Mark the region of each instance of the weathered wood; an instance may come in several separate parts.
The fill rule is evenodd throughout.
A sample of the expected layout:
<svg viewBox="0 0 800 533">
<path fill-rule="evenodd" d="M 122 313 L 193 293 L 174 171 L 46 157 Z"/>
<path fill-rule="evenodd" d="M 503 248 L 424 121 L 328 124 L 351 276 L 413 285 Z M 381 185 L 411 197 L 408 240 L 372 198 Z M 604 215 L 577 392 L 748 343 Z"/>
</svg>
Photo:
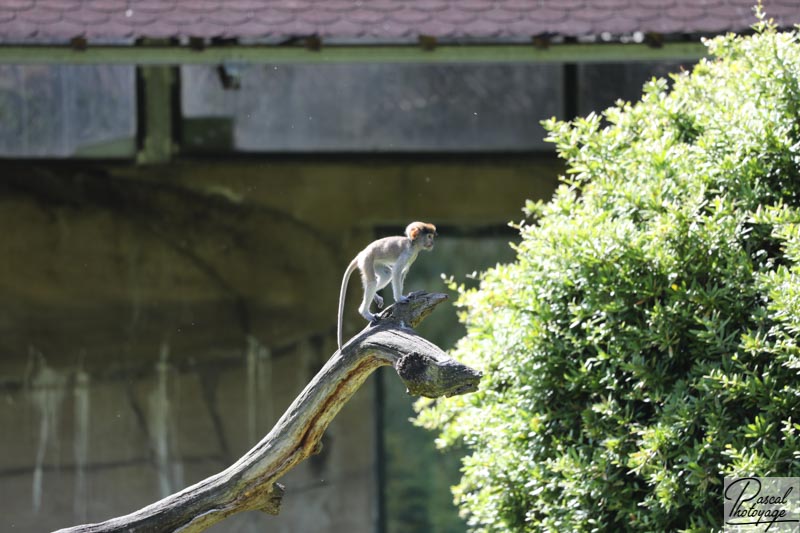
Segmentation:
<svg viewBox="0 0 800 533">
<path fill-rule="evenodd" d="M 407 301 L 390 306 L 371 324 L 334 354 L 314 378 L 299 395 L 265 438 L 227 469 L 135 512 L 100 523 L 83 525 L 62 529 L 58 533 L 201 531 L 235 513 L 250 510 L 259 510 L 272 514 L 279 512 L 283 489 L 277 480 L 304 459 L 320 451 L 322 435 L 333 418 L 373 371 L 381 366 L 393 365 L 412 394 L 433 397 L 466 393 L 476 390 L 481 374 L 449 358 L 442 350 L 419 336 L 411 329 L 427 316 L 434 307 L 446 299 L 446 295 L 418 292 L 410 295 Z"/>
</svg>

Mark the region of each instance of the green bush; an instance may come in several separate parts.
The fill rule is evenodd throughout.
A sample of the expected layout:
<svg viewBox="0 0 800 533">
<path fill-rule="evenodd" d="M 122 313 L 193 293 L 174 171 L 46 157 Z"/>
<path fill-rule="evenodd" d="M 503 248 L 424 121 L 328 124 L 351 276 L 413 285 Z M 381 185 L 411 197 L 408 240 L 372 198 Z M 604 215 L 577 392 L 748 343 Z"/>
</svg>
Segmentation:
<svg viewBox="0 0 800 533">
<path fill-rule="evenodd" d="M 526 206 L 536 222 L 522 224 L 516 262 L 483 272 L 478 290 L 459 287 L 461 318 L 468 330 L 452 355 L 486 373 L 479 393 L 422 405 L 417 422 L 438 432 L 441 446 L 465 445 L 470 451 L 454 496 L 473 531 L 705 531 L 722 527 L 722 482 L 725 475 L 800 476 L 800 53 L 797 33 L 780 33 L 763 21 L 751 37 L 724 36 L 708 42 L 712 58 L 668 82 L 657 79 L 646 85 L 642 100 L 568 123 L 547 121 L 549 137 L 568 164 L 567 178 L 549 203 Z"/>
</svg>

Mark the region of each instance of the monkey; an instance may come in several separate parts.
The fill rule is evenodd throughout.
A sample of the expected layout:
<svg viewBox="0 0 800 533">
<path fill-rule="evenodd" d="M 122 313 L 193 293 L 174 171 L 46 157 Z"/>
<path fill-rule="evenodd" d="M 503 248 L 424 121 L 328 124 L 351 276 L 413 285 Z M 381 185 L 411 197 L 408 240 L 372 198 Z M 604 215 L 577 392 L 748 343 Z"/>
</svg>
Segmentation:
<svg viewBox="0 0 800 533">
<path fill-rule="evenodd" d="M 391 236 L 374 241 L 362 250 L 349 264 L 344 274 L 340 290 L 337 326 L 337 340 L 340 351 L 342 346 L 342 323 L 345 298 L 350 276 L 356 268 L 360 270 L 364 290 L 363 298 L 358 310 L 368 322 L 374 321 L 375 317 L 370 311 L 371 302 L 374 301 L 379 309 L 383 307 L 383 298 L 376 293 L 391 282 L 395 303 L 407 300 L 403 293 L 403 283 L 410 267 L 415 260 L 420 250 L 433 250 L 434 239 L 438 234 L 434 225 L 422 222 L 412 222 L 405 228 L 405 236 Z"/>
</svg>

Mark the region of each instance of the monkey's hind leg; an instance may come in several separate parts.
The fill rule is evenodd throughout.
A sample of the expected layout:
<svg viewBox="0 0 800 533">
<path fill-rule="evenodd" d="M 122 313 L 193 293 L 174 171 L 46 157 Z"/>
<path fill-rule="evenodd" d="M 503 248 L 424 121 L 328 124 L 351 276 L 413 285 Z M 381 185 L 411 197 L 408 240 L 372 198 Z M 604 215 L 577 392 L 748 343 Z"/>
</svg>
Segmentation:
<svg viewBox="0 0 800 533">
<path fill-rule="evenodd" d="M 365 302 L 371 302 L 374 297 L 374 293 L 372 297 L 369 297 L 369 291 L 366 287 L 365 289 L 364 299 L 358 309 L 360 314 L 369 322 L 375 321 L 376 317 L 370 312 L 369 307 L 369 303 Z M 372 292 L 374 292 L 374 286 L 372 286 Z"/>
<path fill-rule="evenodd" d="M 377 286 L 374 279 L 364 279 L 364 292 L 362 301 L 358 309 L 359 313 L 369 322 L 375 321 L 375 316 L 370 312 L 369 308 L 371 303 L 376 296 Z"/>
</svg>

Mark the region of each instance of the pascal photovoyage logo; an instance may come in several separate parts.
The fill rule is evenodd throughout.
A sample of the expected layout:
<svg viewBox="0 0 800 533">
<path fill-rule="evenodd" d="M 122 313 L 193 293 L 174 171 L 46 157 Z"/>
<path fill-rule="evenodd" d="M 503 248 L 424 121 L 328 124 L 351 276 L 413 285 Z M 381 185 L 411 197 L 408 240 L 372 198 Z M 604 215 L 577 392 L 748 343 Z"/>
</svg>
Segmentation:
<svg viewBox="0 0 800 533">
<path fill-rule="evenodd" d="M 724 501 L 724 532 L 754 533 L 759 532 L 782 533 L 800 533 L 800 478 L 778 477 L 725 477 L 723 489 Z"/>
</svg>

